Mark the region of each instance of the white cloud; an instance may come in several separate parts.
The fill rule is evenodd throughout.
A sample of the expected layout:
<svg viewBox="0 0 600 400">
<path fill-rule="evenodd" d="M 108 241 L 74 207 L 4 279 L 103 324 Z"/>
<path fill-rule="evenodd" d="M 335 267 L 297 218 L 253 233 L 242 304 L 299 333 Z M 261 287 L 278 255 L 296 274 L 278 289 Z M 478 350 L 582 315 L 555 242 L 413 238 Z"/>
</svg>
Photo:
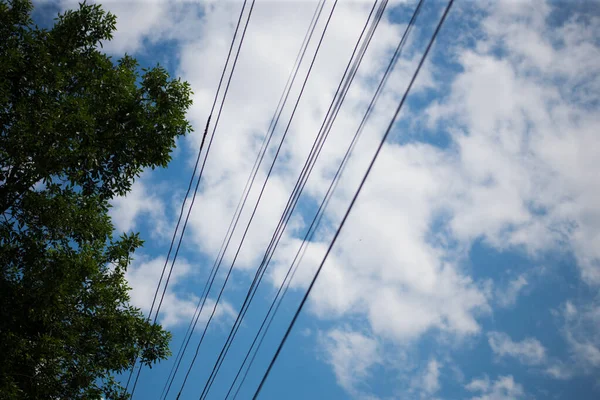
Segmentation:
<svg viewBox="0 0 600 400">
<path fill-rule="evenodd" d="M 440 364 L 435 360 L 430 360 L 427 369 L 427 373 L 424 377 L 424 386 L 425 390 L 429 393 L 434 393 L 439 390 L 440 386 L 439 380 L 440 372 Z"/>
<path fill-rule="evenodd" d="M 571 367 L 567 369 L 563 368 L 559 370 L 554 371 L 558 376 L 560 372 L 572 373 L 575 371 L 582 373 L 590 373 L 597 370 L 600 366 L 600 306 L 596 303 L 587 304 L 577 307 L 571 302 L 566 302 L 561 311 L 561 316 L 563 320 L 563 333 L 567 342 L 571 355 Z"/>
<path fill-rule="evenodd" d="M 489 2 L 484 8 L 486 17 L 471 25 L 454 20 L 462 27 L 476 26 L 464 34 L 481 38 L 475 46 L 465 46 L 462 38 L 443 36 L 437 49 L 461 68 L 455 77 L 449 74 L 446 63 L 429 64 L 417 90 L 441 88 L 444 97 L 427 108 L 403 115 L 404 122 L 418 130 L 424 116 L 433 132 L 450 136 L 447 149 L 413 141 L 387 144 L 311 297 L 311 312 L 322 319 L 342 321 L 349 316 L 367 323 L 366 334 L 333 329 L 324 339 L 330 350 L 330 361 L 342 386 L 353 389 L 379 359 L 378 339 L 410 344 L 431 331 L 462 337 L 480 333 L 478 317 L 490 312 L 488 286 L 473 277 L 463 263 L 473 242 L 480 239 L 501 251 L 522 249 L 534 257 L 551 250 L 573 251 L 586 283 L 600 283 L 600 188 L 594 168 L 600 158 L 599 114 L 595 103 L 600 85 L 600 54 L 593 25 L 574 18 L 561 27 L 551 27 L 547 18 L 552 8 L 546 3 Z M 205 255 L 216 255 L 316 4 L 316 2 L 257 2 L 207 166 L 202 190 L 197 200 L 186 237 Z M 110 5 L 127 24 L 110 51 L 141 50 L 143 42 L 178 38 L 172 48 L 179 58 L 178 74 L 193 85 L 194 105 L 188 116 L 197 130 L 184 144 L 196 151 L 241 3 L 213 2 L 208 6 L 192 10 L 168 3 Z M 370 6 L 365 2 L 340 2 L 279 159 L 236 264 L 245 273 L 256 268 L 319 126 Z M 302 205 L 305 211 L 319 201 L 367 102 L 387 57 L 399 38 L 401 27 L 386 19 L 382 24 L 308 184 Z M 399 65 L 332 202 L 328 215 L 328 224 L 310 247 L 293 287 L 304 289 L 340 215 L 344 211 L 418 55 L 412 54 Z M 524 391 L 510 376 L 471 384 L 481 399 L 519 398 Z M 298 217 L 293 231 L 286 232 L 272 268 L 271 281 L 277 285 L 298 242 L 305 219 Z M 493 339 L 506 355 L 542 357 L 538 347 Z M 194 299 L 173 291 L 171 324 L 184 319 Z M 596 365 L 593 349 L 599 346 L 570 330 L 574 354 L 588 352 L 588 364 Z M 134 285 L 149 288 L 159 279 L 134 269 L 129 277 Z M 507 301 L 514 299 L 526 283 L 518 278 L 509 285 Z M 135 208 L 122 208 L 124 227 L 135 223 Z M 226 257 L 230 262 L 242 232 L 238 228 Z M 363 361 L 342 368 L 344 359 L 356 355 Z M 419 132 L 398 132 L 396 138 L 419 137 Z M 243 228 L 250 215 L 247 208 L 239 223 Z M 255 187 L 247 204 L 252 205 L 259 192 Z M 256 181 L 262 185 L 266 172 L 263 167 Z M 284 125 L 282 121 L 273 141 L 277 142 Z M 291 111 L 288 105 L 281 118 L 284 122 Z"/>
<path fill-rule="evenodd" d="M 165 328 L 170 328 L 178 324 L 188 322 L 194 314 L 199 298 L 191 293 L 182 293 L 177 286 L 182 280 L 189 279 L 193 272 L 192 267 L 186 260 L 179 257 L 174 269 L 160 310 L 159 321 Z M 138 256 L 134 260 L 126 273 L 126 278 L 132 288 L 131 293 L 131 303 L 147 314 L 150 310 L 156 289 L 164 264 L 164 258 L 160 257 L 151 259 L 143 256 Z M 230 318 L 236 315 L 235 309 L 225 301 L 221 300 L 213 318 Z M 215 306 L 214 300 L 208 298 L 199 320 L 200 324 L 207 321 Z M 167 269 L 160 288 L 159 295 L 154 307 L 154 312 L 156 311 L 168 272 Z"/>
<path fill-rule="evenodd" d="M 454 262 L 443 262 L 444 252 L 427 243 L 429 223 L 436 213 L 429 203 L 444 192 L 437 188 L 448 178 L 443 169 L 434 167 L 445 155 L 428 145 L 389 146 L 378 164 L 378 171 L 390 169 L 404 172 L 391 178 L 380 173 L 373 182 L 377 192 L 364 197 L 348 231 L 362 232 L 364 239 L 361 247 L 354 245 L 354 237 L 346 235 L 336 256 L 326 268 L 312 299 L 312 310 L 321 316 L 362 315 L 368 319 L 375 333 L 402 340 L 414 338 L 433 327 L 467 335 L 480 329 L 472 313 L 487 312 L 487 301 L 476 283 L 462 273 Z M 216 254 L 258 149 L 260 135 L 264 132 L 316 3 L 303 2 L 267 7 L 257 5 L 226 106 L 207 166 L 205 185 L 191 219 L 192 237 L 206 254 Z M 283 157 L 268 185 L 236 264 L 239 268 L 255 268 L 279 217 L 295 178 L 307 153 L 343 68 L 359 30 L 348 30 L 348 25 L 359 26 L 368 14 L 368 4 L 343 2 L 338 8 L 300 107 L 282 150 Z M 191 82 L 196 94 L 194 109 L 190 116 L 197 125 L 203 124 L 219 71 L 231 32 L 231 22 L 235 15 L 227 8 L 216 6 L 208 10 L 197 41 L 191 41 L 182 46 L 181 73 Z M 352 130 L 358 123 L 356 109 L 362 110 L 373 85 L 368 81 L 381 72 L 381 65 L 372 60 L 382 60 L 399 36 L 399 27 L 384 20 L 355 87 L 348 95 L 348 109 L 343 110 L 306 189 L 314 201 L 318 200 Z M 332 210 L 332 219 L 342 210 L 366 161 L 367 152 L 359 152 Z M 287 232 L 275 257 L 273 281 L 278 283 L 291 253 L 300 242 Z M 315 241 L 293 287 L 304 286 L 325 245 Z M 238 228 L 226 257 L 231 260 L 242 230 Z M 390 108 L 375 117 L 376 127 L 383 126 Z M 396 93 L 387 92 L 381 107 L 393 104 Z M 371 150 L 377 138 L 370 134 L 361 143 Z M 410 218 L 404 218 L 397 212 L 403 204 L 411 209 Z M 392 81 L 396 91 L 407 81 L 396 75 Z M 414 66 L 412 61 L 401 63 L 402 70 L 411 70 Z M 242 229 L 250 214 L 247 209 L 239 222 Z M 251 205 L 259 193 L 256 187 L 247 201 Z M 265 175 L 262 170 L 256 181 L 261 185 Z M 389 317 L 403 314 L 403 319 Z M 380 286 L 374 295 L 372 289 Z"/>
<path fill-rule="evenodd" d="M 496 296 L 496 302 L 502 307 L 510 307 L 515 305 L 518 297 L 521 293 L 527 286 L 529 284 L 527 279 L 524 274 L 522 274 L 510 281 L 504 289 L 497 288 L 495 292 Z"/>
<path fill-rule="evenodd" d="M 111 202 L 112 207 L 109 211 L 113 224 L 116 230 L 122 232 L 128 232 L 135 229 L 140 217 L 147 216 L 152 219 L 155 233 L 161 233 L 164 231 L 165 219 L 165 207 L 163 202 L 157 194 L 149 189 L 148 185 L 142 178 L 135 181 L 130 192 L 128 192 L 126 196 L 114 198 Z"/>
<path fill-rule="evenodd" d="M 573 369 L 561 362 L 557 362 L 552 365 L 546 368 L 544 372 L 549 376 L 555 379 L 562 380 L 566 380 L 572 377 L 574 373 Z"/>
<path fill-rule="evenodd" d="M 538 371 L 552 378 L 559 380 L 567 380 L 573 377 L 595 374 L 600 366 L 600 342 L 599 338 L 600 314 L 600 308 L 596 302 L 584 303 L 578 307 L 568 300 L 559 311 L 554 311 L 561 324 L 560 331 L 564 338 L 568 356 L 562 359 L 549 356 L 546 348 L 535 338 L 526 338 L 521 341 L 513 341 L 507 334 L 499 332 L 488 332 L 488 339 L 489 344 L 496 357 L 510 357 L 515 358 L 524 364 L 536 367 Z"/>
<path fill-rule="evenodd" d="M 536 338 L 527 338 L 518 342 L 513 341 L 507 334 L 500 332 L 488 332 L 488 342 L 492 350 L 497 356 L 504 357 L 508 356 L 516 358 L 521 362 L 528 365 L 540 365 L 546 361 L 546 349 Z"/>
<path fill-rule="evenodd" d="M 522 386 L 514 381 L 514 377 L 510 376 L 500 376 L 497 380 L 490 382 L 489 378 L 486 376 L 480 379 L 475 379 L 465 386 L 467 390 L 479 394 L 471 398 L 471 400 L 514 400 L 526 398 L 524 390 Z"/>
<path fill-rule="evenodd" d="M 114 0 L 92 1 L 102 5 L 103 9 L 112 13 L 117 16 L 117 25 L 111 41 L 103 43 L 103 50 L 110 54 L 121 56 L 125 53 L 145 53 L 147 45 L 150 45 L 171 40 L 178 41 L 195 38 L 196 32 L 193 28 L 199 17 L 200 5 L 210 2 L 203 0 L 132 0 L 128 1 Z M 77 8 L 78 2 L 74 0 L 58 0 L 59 7 L 63 10 Z M 162 65 L 171 61 L 167 58 L 160 60 Z M 238 7 L 237 2 L 231 2 L 232 8 Z"/>
<path fill-rule="evenodd" d="M 430 359 L 422 373 L 412 380 L 412 389 L 418 391 L 420 398 L 424 398 L 431 399 L 434 394 L 440 390 L 440 369 L 442 368 L 442 364 L 434 358 Z"/>
<path fill-rule="evenodd" d="M 488 16 L 481 23 L 482 38 L 476 48 L 457 51 L 457 60 L 465 70 L 451 84 L 449 97 L 429 110 L 432 119 L 455 125 L 454 137 L 460 157 L 459 166 L 465 186 L 450 203 L 452 232 L 460 239 L 469 240 L 480 237 L 501 250 L 512 247 L 522 247 L 533 255 L 550 250 L 560 249 L 573 251 L 584 279 L 591 284 L 600 282 L 598 235 L 600 217 L 596 206 L 600 193 L 600 185 L 591 172 L 591 167 L 600 154 L 600 142 L 594 132 L 599 120 L 595 99 L 579 90 L 583 82 L 594 87 L 599 84 L 600 50 L 588 33 L 592 26 L 573 18 L 562 27 L 551 27 L 547 19 L 550 7 L 545 5 L 507 7 L 509 2 L 496 2 L 491 6 Z M 581 65 L 572 65 L 572 59 L 577 59 Z"/>
<path fill-rule="evenodd" d="M 335 257 L 326 265 L 311 297 L 313 309 L 318 315 L 325 316 L 365 313 L 375 333 L 400 341 L 414 338 L 428 330 L 434 328 L 459 334 L 470 334 L 478 332 L 479 327 L 472 312 L 487 312 L 486 298 L 478 286 L 452 263 L 443 261 L 444 252 L 427 242 L 428 223 L 434 216 L 434 211 L 427 206 L 437 195 L 444 181 L 444 170 L 434 167 L 443 155 L 431 147 L 423 149 L 423 145 L 408 146 L 389 146 L 382 154 L 377 168 L 402 171 L 393 175 L 379 176 L 361 198 L 343 234 Z M 300 270 L 296 285 L 305 286 L 312 274 L 311 264 L 322 256 L 326 244 L 320 243 L 310 249 L 306 263 Z M 395 207 L 411 209 L 411 214 L 395 213 Z M 292 253 L 286 249 L 283 254 Z"/>
<path fill-rule="evenodd" d="M 381 356 L 379 346 L 376 340 L 361 333 L 346 329 L 333 329 L 321 335 L 320 340 L 322 346 L 325 352 L 327 361 L 332 367 L 339 385 L 355 396 L 361 393 L 357 386 L 361 381 L 369 376 L 369 369 L 380 362 Z"/>
<path fill-rule="evenodd" d="M 490 386 L 490 384 L 489 377 L 485 376 L 483 378 L 477 379 L 472 380 L 470 383 L 465 386 L 466 389 L 472 392 L 485 392 L 489 390 Z"/>
</svg>

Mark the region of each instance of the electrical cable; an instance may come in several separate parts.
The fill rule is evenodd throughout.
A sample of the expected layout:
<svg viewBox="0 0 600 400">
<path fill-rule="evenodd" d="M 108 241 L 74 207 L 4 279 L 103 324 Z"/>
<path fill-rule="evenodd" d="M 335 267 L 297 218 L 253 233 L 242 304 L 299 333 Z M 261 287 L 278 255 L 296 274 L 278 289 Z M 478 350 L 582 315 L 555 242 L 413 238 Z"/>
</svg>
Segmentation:
<svg viewBox="0 0 600 400">
<path fill-rule="evenodd" d="M 321 203 L 283 280 L 279 288 L 243 361 L 226 396 L 227 399 L 237 380 L 258 338 L 276 302 L 278 302 L 261 337 L 253 356 L 235 393 L 234 398 L 236 398 L 244 382 L 268 331 L 294 276 L 306 250 L 306 243 L 310 242 L 323 215 L 323 211 L 327 206 L 331 197 L 337 186 L 339 179 L 345 168 L 346 162 L 351 155 L 357 141 L 362 133 L 365 124 L 377 102 L 380 94 L 387 81 L 390 73 L 393 69 L 400 55 L 401 50 L 405 43 L 414 21 L 418 15 L 421 7 L 424 0 L 420 0 L 406 29 L 383 76 L 362 120 L 343 158 Z M 283 294 L 279 297 L 284 285 Z"/>
<path fill-rule="evenodd" d="M 206 158 L 204 158 L 200 173 L 197 181 L 193 197 L 183 227 L 182 232 L 172 264 L 169 274 L 166 281 L 159 306 L 162 304 L 171 275 L 176 258 L 178 254 L 187 224 L 198 190 L 201 176 L 207 161 L 207 157 L 213 141 L 215 132 L 218 125 L 231 81 L 233 77 L 233 73 L 240 53 L 254 7 L 256 0 L 252 0 L 248 15 L 245 24 L 241 37 L 239 46 L 237 50 L 232 69 L 232 71 L 228 79 L 224 96 L 221 103 L 214 128 L 208 145 Z M 155 318 L 155 322 L 158 315 L 158 309 Z M 168 394 L 168 389 L 165 396 Z"/>
<path fill-rule="evenodd" d="M 217 254 L 217 258 L 212 267 L 193 315 L 191 319 L 170 372 L 160 397 L 163 398 L 168 385 L 172 380 L 172 376 L 177 372 L 181 359 L 186 350 L 198 320 L 201 311 L 202 299 L 203 299 L 212 276 L 217 266 L 217 261 L 226 248 L 227 238 L 231 236 L 239 218 L 239 213 L 245 202 L 249 188 L 255 180 L 251 179 L 257 174 L 254 172 L 262 159 L 261 155 L 263 154 L 270 140 L 267 134 L 263 140 L 260 149 L 253 166 L 235 210 L 233 217 L 228 227 L 225 237 Z M 318 13 L 319 7 L 318 5 L 313 15 L 312 20 L 307 31 L 291 72 L 285 86 L 276 108 L 276 112 L 272 118 L 269 126 L 266 132 L 270 132 L 272 128 L 277 115 L 281 113 L 282 108 L 284 104 L 284 99 L 289 92 L 293 83 L 301 61 L 302 51 L 309 38 L 309 33 Z"/>
<path fill-rule="evenodd" d="M 186 201 L 189 196 L 198 167 L 211 119 L 213 113 L 217 102 L 218 97 L 227 68 L 240 24 L 247 1 L 245 0 L 244 1 L 230 46 L 225 64 L 222 69 L 218 85 L 207 121 L 193 170 L 183 202 L 180 210 L 178 219 L 173 234 L 167 255 L 155 293 L 153 299 L 149 314 L 148 321 L 150 321 L 161 284 L 164 276 L 177 234 L 184 211 Z M 128 389 L 131 379 L 138 357 L 136 356 L 126 384 L 125 390 Z M 135 386 L 132 390 L 131 396 L 133 397 Z M 208 150 L 207 153 L 205 157 L 208 155 Z M 233 74 L 233 68 L 231 73 Z"/>
<path fill-rule="evenodd" d="M 229 278 L 242 246 L 261 199 L 265 188 L 278 156 L 288 131 L 309 78 L 326 31 L 336 6 L 338 0 L 336 0 L 333 6 L 323 32 L 320 39 L 314 56 L 312 60 L 306 77 L 288 123 L 284 132 L 272 163 L 267 174 L 266 179 L 260 192 L 259 197 L 250 218 L 243 235 L 241 241 L 225 279 L 215 303 L 214 307 L 202 334 L 193 358 L 177 397 L 179 398 L 191 371 L 208 328 L 216 311 L 219 302 Z"/>
<path fill-rule="evenodd" d="M 236 398 L 242 386 L 246 379 L 260 348 L 287 291 L 307 248 L 306 243 L 311 240 L 323 216 L 322 210 L 326 209 L 330 199 L 330 195 L 336 189 L 339 177 L 343 172 L 347 161 L 350 156 L 370 114 L 375 105 L 392 69 L 394 68 L 406 39 L 414 20 L 418 14 L 424 0 L 420 0 L 399 44 L 396 49 L 361 122 L 335 174 L 322 202 L 319 207 L 293 260 L 277 292 L 246 355 L 237 373 L 226 397 L 227 399 L 249 356 L 260 333 L 276 302 L 278 302 L 261 337 L 257 347 L 253 355 L 235 394 L 234 399 Z M 284 285 L 283 294 L 278 298 Z"/>
<path fill-rule="evenodd" d="M 333 123 L 337 115 L 366 50 L 373 36 L 374 30 L 383 14 L 387 0 L 382 3 L 365 41 L 360 50 L 358 48 L 375 8 L 377 4 L 376 0 L 373 6 L 345 70 L 342 78 L 319 131 L 318 141 L 315 141 L 290 197 L 269 245 L 250 288 L 243 303 L 242 307 L 225 343 L 222 348 L 217 361 L 214 365 L 210 376 L 201 395 L 201 399 L 207 395 L 236 335 L 243 319 L 253 298 L 274 252 L 285 229 L 313 167 L 315 162 L 330 131 Z M 355 58 L 358 49 L 360 56 Z"/>
<path fill-rule="evenodd" d="M 335 243 L 361 191 L 390 132 L 398 116 L 430 50 L 446 18 L 454 0 L 449 0 L 448 4 L 425 50 L 404 94 L 380 142 L 358 187 L 326 252 L 317 270 L 284 335 L 253 397 L 253 400 L 257 398 L 265 383 L 294 325 L 321 271 L 323 266 Z"/>
<path fill-rule="evenodd" d="M 194 356 L 187 372 L 181 389 L 177 397 L 178 399 L 187 380 L 198 354 L 199 350 L 211 321 L 215 313 L 216 309 L 227 283 L 242 246 L 263 194 L 275 164 L 290 126 L 309 78 L 325 34 L 332 16 L 337 4 L 338 0 L 335 0 L 334 4 L 330 13 L 313 58 L 299 94 L 298 98 L 294 107 L 292 113 L 282 137 L 269 170 L 258 197 L 258 199 L 252 212 L 233 260 L 224 281 L 216 301 L 215 305 L 202 334 Z"/>
</svg>

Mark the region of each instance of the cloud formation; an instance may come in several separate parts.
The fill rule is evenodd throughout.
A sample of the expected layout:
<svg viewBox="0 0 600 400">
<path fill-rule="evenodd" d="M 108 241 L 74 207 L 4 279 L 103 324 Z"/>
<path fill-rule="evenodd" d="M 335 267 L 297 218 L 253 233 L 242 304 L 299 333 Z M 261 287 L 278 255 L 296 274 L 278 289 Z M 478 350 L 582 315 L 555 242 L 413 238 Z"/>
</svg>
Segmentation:
<svg viewBox="0 0 600 400">
<path fill-rule="evenodd" d="M 475 379 L 465 386 L 467 390 L 476 394 L 471 400 L 515 400 L 527 398 L 522 386 L 514 381 L 514 378 L 510 375 L 506 376 L 500 376 L 494 381 L 490 381 L 489 377 L 485 376 L 480 379 Z"/>
<path fill-rule="evenodd" d="M 500 357 L 507 357 L 507 356 L 516 358 L 521 362 L 528 365 L 538 365 L 544 363 L 546 360 L 546 350 L 542 344 L 535 338 L 527 338 L 518 342 L 513 341 L 507 334 L 500 332 L 488 332 L 488 342 L 494 354 Z"/>
<path fill-rule="evenodd" d="M 600 189 L 597 180 L 590 173 L 590 167 L 599 154 L 598 136 L 593 133 L 598 122 L 598 113 L 593 111 L 596 100 L 580 85 L 598 86 L 597 72 L 600 50 L 591 37 L 592 26 L 574 16 L 560 26 L 550 26 L 551 5 L 538 6 L 537 2 L 496 2 L 487 11 L 487 17 L 482 20 L 476 47 L 456 51 L 456 60 L 464 70 L 451 82 L 449 95 L 428 109 L 432 121 L 443 121 L 452 125 L 466 185 L 458 203 L 452 205 L 451 229 L 458 239 L 467 240 L 481 237 L 500 250 L 521 247 L 534 256 L 550 250 L 572 251 L 577 259 L 582 278 L 590 284 L 599 284 L 598 210 L 596 206 Z"/>
<path fill-rule="evenodd" d="M 173 273 L 160 310 L 159 321 L 165 328 L 171 328 L 177 325 L 188 323 L 194 314 L 199 298 L 195 295 L 179 291 L 178 286 L 181 282 L 191 278 L 194 271 L 191 265 L 184 259 L 179 258 L 177 268 L 173 268 Z M 131 302 L 134 306 L 139 307 L 145 314 L 149 313 L 153 300 L 157 284 L 160 278 L 164 263 L 164 257 L 152 258 L 138 255 L 126 273 L 126 278 L 132 287 L 131 296 Z M 214 318 L 232 319 L 237 313 L 229 303 L 221 301 L 217 307 Z M 215 306 L 215 300 L 208 298 L 198 321 L 201 324 L 207 321 Z M 166 271 L 153 312 L 157 310 L 168 271 Z"/>
<path fill-rule="evenodd" d="M 360 395 L 360 390 L 358 387 L 361 381 L 368 377 L 370 368 L 379 363 L 381 358 L 379 345 L 376 340 L 352 330 L 334 329 L 321 336 L 320 341 L 326 355 L 326 360 L 332 367 L 339 385 L 354 395 Z"/>
<path fill-rule="evenodd" d="M 110 202 L 112 206 L 109 213 L 116 231 L 121 232 L 129 232 L 137 229 L 137 224 L 141 216 L 149 217 L 153 222 L 155 233 L 162 233 L 165 223 L 165 206 L 162 199 L 155 193 L 151 192 L 143 180 L 137 180 L 133 185 L 131 191 L 125 196 L 117 197 Z"/>
<path fill-rule="evenodd" d="M 597 43 L 599 18 L 576 13 L 557 23 L 554 2 L 528 1 L 469 2 L 455 8 L 406 109 L 382 154 L 311 296 L 309 311 L 317 319 L 341 325 L 321 337 L 340 386 L 356 394 L 361 382 L 369 380 L 369 368 L 382 362 L 381 344 L 412 345 L 429 333 L 460 340 L 482 333 L 482 320 L 493 313 L 493 307 L 517 307 L 519 295 L 529 283 L 529 270 L 519 275 L 505 288 L 488 279 L 487 265 L 469 265 L 469 251 L 479 242 L 501 253 L 515 251 L 532 259 L 530 270 L 539 268 L 536 259 L 553 252 L 573 255 L 583 284 L 595 288 L 600 282 L 600 184 L 596 175 L 600 149 L 598 99 L 600 88 L 600 47 Z M 316 2 L 258 2 L 256 6 L 207 165 L 206 173 L 186 237 L 195 258 L 216 256 L 313 12 Z M 148 46 L 168 43 L 176 61 L 175 71 L 194 87 L 194 104 L 189 116 L 197 131 L 185 141 L 181 157 L 192 157 L 198 146 L 241 2 L 144 2 L 107 2 L 122 22 L 108 52 L 134 51 L 142 54 Z M 368 2 L 340 2 L 273 172 L 237 260 L 236 278 L 243 281 L 258 265 L 324 115 L 370 6 Z M 384 18 L 312 175 L 290 229 L 286 230 L 269 272 L 269 281 L 278 286 L 328 184 L 406 22 L 396 18 L 407 15 L 415 4 L 392 3 L 399 8 Z M 350 162 L 326 216 L 326 222 L 310 246 L 291 288 L 305 289 L 358 182 L 413 68 L 436 12 L 424 16 Z M 561 314 L 564 336 L 574 359 L 590 370 L 600 366 L 600 344 L 589 337 L 598 307 L 567 304 Z M 563 379 L 571 374 L 570 362 L 549 361 L 543 346 L 534 338 L 516 341 L 500 332 L 491 332 L 487 339 L 495 354 L 545 368 L 548 375 Z M 117 200 L 112 212 L 120 230 L 132 229 L 141 214 L 158 221 L 163 202 L 141 181 L 127 199 Z M 185 323 L 197 298 L 177 289 L 176 283 L 196 272 L 182 260 L 164 308 L 166 324 Z M 494 382 L 484 377 L 465 386 L 478 399 L 523 398 L 525 390 L 510 376 L 500 376 Z M 161 261 L 148 259 L 136 265 L 129 273 L 134 303 L 145 307 Z M 428 356 L 427 387 L 434 393 L 439 384 L 440 363 Z M 247 202 L 252 206 L 267 175 L 264 165 Z M 236 230 L 225 262 L 231 262 L 244 229 Z M 243 228 L 250 217 L 251 206 L 245 209 L 239 224 Z M 285 125 L 281 122 L 273 140 L 278 143 Z M 281 117 L 284 122 L 291 112 L 289 104 Z M 275 153 L 270 149 L 265 160 L 268 165 Z M 300 91 L 296 83 L 291 98 Z"/>
<path fill-rule="evenodd" d="M 565 303 L 559 314 L 563 321 L 563 333 L 570 350 L 573 365 L 570 369 L 586 373 L 590 373 L 600 366 L 600 306 L 597 302 L 576 307 L 571 301 Z M 556 369 L 556 373 L 563 372 Z"/>
<path fill-rule="evenodd" d="M 433 399 L 435 394 L 440 390 L 441 386 L 440 379 L 442 364 L 434 358 L 430 359 L 422 373 L 413 380 L 412 389 L 418 391 L 420 399 Z"/>
</svg>

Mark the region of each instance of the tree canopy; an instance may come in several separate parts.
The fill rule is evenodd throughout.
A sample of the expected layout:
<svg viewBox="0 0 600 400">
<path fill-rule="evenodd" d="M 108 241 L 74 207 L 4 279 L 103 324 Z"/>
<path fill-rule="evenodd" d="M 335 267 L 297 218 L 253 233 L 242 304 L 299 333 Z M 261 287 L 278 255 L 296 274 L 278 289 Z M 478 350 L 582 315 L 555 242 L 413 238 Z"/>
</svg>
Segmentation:
<svg viewBox="0 0 600 400">
<path fill-rule="evenodd" d="M 170 335 L 159 325 L 150 323 L 139 310 L 130 304 L 125 273 L 134 251 L 142 245 L 139 235 L 134 233 L 114 237 L 109 211 L 111 198 L 127 193 L 136 177 L 146 168 L 166 167 L 176 138 L 192 130 L 184 115 L 191 104 L 189 83 L 170 78 L 165 68 L 140 69 L 136 60 L 127 55 L 115 61 L 100 50 L 102 42 L 110 40 L 117 20 L 98 5 L 80 4 L 79 9 L 60 13 L 51 29 L 38 28 L 32 20 L 32 3 L 25 0 L 0 1 L 0 213 L 0 371 L 0 392 L 3 398 L 28 399 L 127 398 L 127 394 L 115 379 L 115 375 L 128 370 L 136 358 L 150 365 L 168 356 Z"/>
</svg>

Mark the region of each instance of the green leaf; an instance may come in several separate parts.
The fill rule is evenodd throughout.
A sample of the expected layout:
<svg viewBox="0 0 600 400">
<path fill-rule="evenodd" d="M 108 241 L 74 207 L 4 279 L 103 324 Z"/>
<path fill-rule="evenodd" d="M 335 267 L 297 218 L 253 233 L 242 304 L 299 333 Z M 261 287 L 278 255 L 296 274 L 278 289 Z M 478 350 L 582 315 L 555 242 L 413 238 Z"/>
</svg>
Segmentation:
<svg viewBox="0 0 600 400">
<path fill-rule="evenodd" d="M 0 355 L 0 394 L 7 399 L 65 398 L 72 399 L 124 399 L 128 396 L 113 377 L 126 370 L 137 357 L 148 366 L 168 357 L 170 334 L 160 326 L 149 323 L 140 311 L 129 304 L 129 286 L 124 277 L 135 250 L 144 244 L 138 234 L 130 234 L 114 239 L 112 223 L 108 214 L 110 198 L 127 193 L 143 169 L 167 166 L 176 138 L 192 130 L 185 116 L 192 102 L 189 83 L 170 78 L 164 67 L 140 69 L 137 60 L 126 54 L 116 62 L 98 50 L 102 42 L 112 39 L 117 19 L 96 4 L 84 4 L 60 14 L 50 30 L 39 29 L 31 20 L 32 2 L 23 0 L 0 1 L 0 130 L 0 269 Z"/>
</svg>

